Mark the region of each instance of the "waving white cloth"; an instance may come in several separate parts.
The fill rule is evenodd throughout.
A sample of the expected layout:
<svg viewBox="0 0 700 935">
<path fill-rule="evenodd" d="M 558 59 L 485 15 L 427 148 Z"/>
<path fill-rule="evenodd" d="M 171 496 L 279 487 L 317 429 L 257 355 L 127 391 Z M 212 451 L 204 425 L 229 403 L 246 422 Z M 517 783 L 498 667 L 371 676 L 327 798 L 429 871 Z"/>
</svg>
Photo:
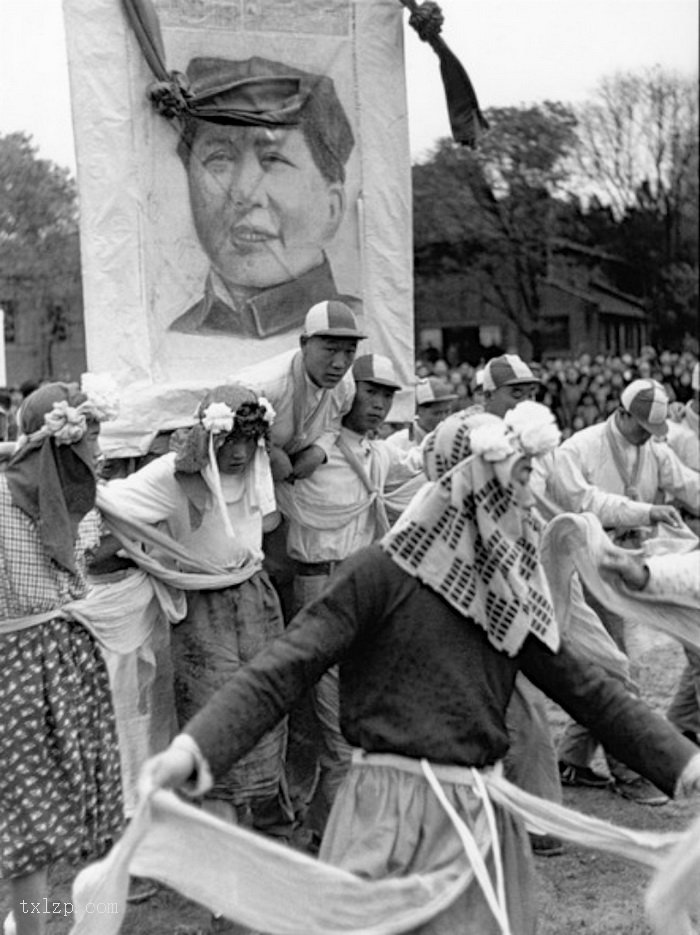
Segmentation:
<svg viewBox="0 0 700 935">
<path fill-rule="evenodd" d="M 700 650 L 700 601 L 697 591 L 655 593 L 647 590 L 636 591 L 626 586 L 618 576 L 601 571 L 600 563 L 611 543 L 597 518 L 593 513 L 574 514 L 566 513 L 552 520 L 545 531 L 541 551 L 542 561 L 547 573 L 557 618 L 565 631 L 574 604 L 572 589 L 576 572 L 588 591 L 604 606 L 624 619 L 648 626 L 675 638 L 688 648 Z M 689 530 L 683 535 L 674 535 L 670 529 L 668 534 L 649 539 L 643 545 L 643 554 L 651 558 L 662 555 L 683 555 L 696 550 L 698 540 Z"/>
<path fill-rule="evenodd" d="M 446 908 L 472 881 L 475 873 L 466 858 L 439 870 L 373 882 L 291 850 L 257 834 L 219 820 L 161 790 L 143 801 L 123 837 L 106 858 L 84 869 L 75 880 L 73 892 L 76 920 L 70 935 L 117 935 L 125 912 L 129 873 L 155 879 L 212 910 L 251 928 L 278 935 L 390 935 L 416 928 Z M 585 815 L 525 793 L 502 778 L 484 772 L 479 775 L 492 801 L 523 817 L 529 829 L 539 833 L 551 833 L 587 846 L 599 848 L 656 869 L 681 838 L 681 834 L 632 831 Z M 90 914 L 85 908 L 99 903 L 114 906 L 118 911 L 105 915 Z M 468 783 L 473 770 L 463 769 Z"/>
</svg>

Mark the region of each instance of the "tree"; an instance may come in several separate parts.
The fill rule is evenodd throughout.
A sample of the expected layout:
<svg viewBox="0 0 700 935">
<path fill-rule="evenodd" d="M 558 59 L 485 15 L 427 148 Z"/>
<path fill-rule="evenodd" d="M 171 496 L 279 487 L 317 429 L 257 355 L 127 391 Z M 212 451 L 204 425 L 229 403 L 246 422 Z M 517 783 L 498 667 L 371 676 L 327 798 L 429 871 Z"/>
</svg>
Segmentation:
<svg viewBox="0 0 700 935">
<path fill-rule="evenodd" d="M 698 267 L 698 103 L 696 81 L 656 68 L 636 73 L 621 73 L 602 79 L 592 99 L 577 110 L 579 142 L 575 155 L 575 165 L 585 187 L 596 194 L 597 202 L 608 205 L 616 222 L 609 230 L 606 245 L 633 264 L 641 293 L 650 301 L 652 330 L 667 343 L 671 331 L 679 341 L 684 330 L 692 329 L 696 310 Z"/>
<path fill-rule="evenodd" d="M 472 276 L 480 282 L 480 294 L 507 318 L 538 354 L 542 282 L 547 270 L 548 243 L 560 211 L 566 208 L 561 200 L 567 175 L 567 161 L 576 142 L 574 114 L 565 106 L 554 101 L 528 107 L 490 109 L 486 113 L 491 129 L 481 140 L 478 152 L 466 151 L 443 139 L 428 162 L 414 168 L 414 233 L 416 256 L 416 275 L 435 276 L 468 264 Z"/>
<path fill-rule="evenodd" d="M 68 171 L 38 157 L 30 137 L 22 132 L 0 136 L 0 286 L 5 296 L 10 296 L 21 314 L 35 314 L 38 323 L 42 377 L 53 377 L 52 348 L 65 334 L 67 310 L 80 304 L 80 269 L 76 189 Z"/>
</svg>

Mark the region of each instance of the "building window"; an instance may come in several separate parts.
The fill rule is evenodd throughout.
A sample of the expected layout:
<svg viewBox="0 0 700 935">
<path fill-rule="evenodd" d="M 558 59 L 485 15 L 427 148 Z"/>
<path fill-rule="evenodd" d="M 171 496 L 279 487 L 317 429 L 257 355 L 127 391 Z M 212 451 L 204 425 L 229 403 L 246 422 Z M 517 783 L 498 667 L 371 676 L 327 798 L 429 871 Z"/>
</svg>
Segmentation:
<svg viewBox="0 0 700 935">
<path fill-rule="evenodd" d="M 4 332 L 4 338 L 5 344 L 13 344 L 16 340 L 16 306 L 14 301 L 9 299 L 0 299 L 0 308 L 3 312 Z"/>
</svg>

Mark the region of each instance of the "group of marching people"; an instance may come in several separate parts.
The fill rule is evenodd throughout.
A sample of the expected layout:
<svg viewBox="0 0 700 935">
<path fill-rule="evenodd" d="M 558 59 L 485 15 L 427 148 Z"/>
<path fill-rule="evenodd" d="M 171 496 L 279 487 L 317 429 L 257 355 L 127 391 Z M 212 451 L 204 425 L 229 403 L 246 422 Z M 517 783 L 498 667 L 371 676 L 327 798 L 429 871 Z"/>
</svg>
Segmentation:
<svg viewBox="0 0 700 935">
<path fill-rule="evenodd" d="M 203 393 L 194 418 L 171 435 L 169 451 L 127 476 L 99 482 L 94 467 L 100 423 L 116 413 L 95 380 L 42 386 L 22 403 L 17 449 L 0 477 L 0 646 L 4 676 L 0 688 L 0 868 L 11 884 L 15 929 L 21 935 L 44 933 L 47 917 L 21 908 L 48 896 L 48 868 L 60 858 L 79 863 L 102 856 L 119 837 L 141 794 L 170 786 L 191 795 L 212 815 L 307 850 L 366 879 L 429 872 L 467 861 L 462 835 L 467 827 L 489 873 L 502 877 L 502 914 L 474 878 L 417 933 L 531 933 L 536 925 L 532 853 L 559 853 L 556 834 L 527 834 L 523 821 L 501 805 L 484 803 L 482 781 L 504 774 L 519 789 L 558 803 L 562 784 L 605 785 L 644 805 L 700 791 L 700 639 L 683 630 L 688 662 L 668 717 L 652 713 L 639 698 L 626 639 L 635 595 L 661 595 L 674 631 L 674 594 L 682 594 L 683 616 L 700 603 L 699 543 L 686 523 L 700 516 L 697 366 L 690 400 L 677 423 L 667 422 L 668 399 L 651 378 L 632 381 L 608 421 L 576 433 L 562 445 L 553 414 L 534 400 L 539 380 L 517 355 L 491 359 L 483 374 L 483 403 L 449 414 L 453 395 L 433 377 L 417 382 L 415 422 L 394 436 L 379 437 L 401 383 L 389 358 L 356 352 L 363 335 L 350 308 L 335 299 L 309 309 L 298 347 Z M 551 738 L 542 691 L 573 719 L 558 751 Z M 597 743 L 604 747 L 612 775 L 604 777 L 589 765 Z M 588 544 L 587 564 L 568 553 L 565 544 L 575 534 Z M 237 923 L 214 917 L 211 931 L 242 931 Z"/>
</svg>

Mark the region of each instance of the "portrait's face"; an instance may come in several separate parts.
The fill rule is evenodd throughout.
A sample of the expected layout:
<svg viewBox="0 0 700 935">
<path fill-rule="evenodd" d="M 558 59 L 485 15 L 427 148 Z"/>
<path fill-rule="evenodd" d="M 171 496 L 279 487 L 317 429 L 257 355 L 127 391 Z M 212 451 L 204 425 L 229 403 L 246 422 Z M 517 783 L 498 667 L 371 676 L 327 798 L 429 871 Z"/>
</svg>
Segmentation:
<svg viewBox="0 0 700 935">
<path fill-rule="evenodd" d="M 342 183 L 329 183 L 317 168 L 301 130 L 297 128 L 277 129 L 229 126 L 201 122 L 193 141 L 188 170 L 191 207 L 198 237 L 217 272 L 234 288 L 255 291 L 292 280 L 321 263 L 323 247 L 334 237 L 343 216 L 345 203 Z"/>
</svg>

